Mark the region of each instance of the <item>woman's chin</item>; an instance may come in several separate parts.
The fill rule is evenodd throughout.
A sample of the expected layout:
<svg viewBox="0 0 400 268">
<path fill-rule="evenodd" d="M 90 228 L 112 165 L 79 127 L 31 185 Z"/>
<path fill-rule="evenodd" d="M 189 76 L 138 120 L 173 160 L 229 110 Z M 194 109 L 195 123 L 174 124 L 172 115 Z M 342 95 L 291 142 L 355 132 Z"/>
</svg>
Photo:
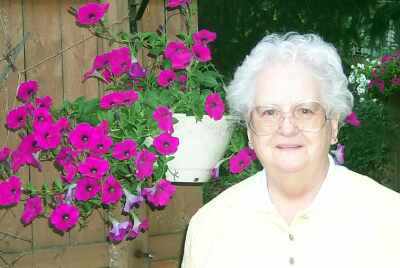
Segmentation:
<svg viewBox="0 0 400 268">
<path fill-rule="evenodd" d="M 285 172 L 290 172 L 288 173 L 297 172 L 303 170 L 306 164 L 306 156 L 302 153 L 298 152 L 296 153 L 280 153 L 274 157 L 273 162 L 274 162 L 276 167 L 282 171 Z"/>
</svg>

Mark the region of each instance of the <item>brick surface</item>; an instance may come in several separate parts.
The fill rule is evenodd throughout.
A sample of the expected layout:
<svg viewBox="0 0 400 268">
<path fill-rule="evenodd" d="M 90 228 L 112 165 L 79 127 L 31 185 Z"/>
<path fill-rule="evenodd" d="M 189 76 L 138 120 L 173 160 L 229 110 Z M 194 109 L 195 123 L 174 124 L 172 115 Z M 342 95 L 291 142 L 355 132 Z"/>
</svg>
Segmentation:
<svg viewBox="0 0 400 268">
<path fill-rule="evenodd" d="M 165 261 L 159 261 L 151 263 L 150 268 L 179 268 L 179 262 L 176 260 L 167 260 Z"/>
<path fill-rule="evenodd" d="M 87 226 L 82 229 L 77 228 L 73 229 L 70 233 L 70 245 L 76 245 L 80 243 L 84 243 L 103 242 L 107 240 L 106 236 L 104 222 L 99 211 L 94 211 L 92 215 L 88 219 Z"/>
<path fill-rule="evenodd" d="M 154 261 L 169 259 L 175 259 L 175 258 L 179 259 L 181 254 L 181 248 L 184 238 L 184 232 L 178 232 L 180 233 L 173 234 L 153 236 L 149 236 L 149 248 L 152 253 L 154 257 Z"/>
</svg>

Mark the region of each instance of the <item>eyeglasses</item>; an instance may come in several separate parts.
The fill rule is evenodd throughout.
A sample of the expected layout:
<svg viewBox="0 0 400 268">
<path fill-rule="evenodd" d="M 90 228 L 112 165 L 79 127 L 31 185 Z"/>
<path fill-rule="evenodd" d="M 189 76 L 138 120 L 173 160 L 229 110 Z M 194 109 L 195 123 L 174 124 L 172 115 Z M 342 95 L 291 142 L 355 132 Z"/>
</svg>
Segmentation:
<svg viewBox="0 0 400 268">
<path fill-rule="evenodd" d="M 295 105 L 290 111 L 292 121 L 299 130 L 310 132 L 317 132 L 321 130 L 327 120 L 328 120 L 326 111 L 320 103 L 313 101 L 306 102 Z M 250 114 L 249 127 L 255 134 L 261 136 L 270 135 L 277 131 L 286 113 L 281 110 L 279 106 L 275 105 L 267 105 L 265 106 L 258 106 L 253 109 Z"/>
</svg>

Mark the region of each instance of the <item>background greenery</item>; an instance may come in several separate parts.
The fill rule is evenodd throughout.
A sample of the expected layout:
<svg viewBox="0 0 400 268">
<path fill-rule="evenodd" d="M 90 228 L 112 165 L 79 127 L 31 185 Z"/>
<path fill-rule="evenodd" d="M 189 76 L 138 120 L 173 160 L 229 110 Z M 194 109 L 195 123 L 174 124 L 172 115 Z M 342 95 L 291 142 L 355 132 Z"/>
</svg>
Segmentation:
<svg viewBox="0 0 400 268">
<path fill-rule="evenodd" d="M 376 57 L 397 49 L 400 42 L 400 1 L 354 0 L 333 0 L 329 1 L 311 0 L 298 0 L 294 1 L 276 0 L 198 0 L 199 14 L 199 29 L 207 28 L 218 33 L 217 41 L 213 47 L 214 62 L 219 70 L 223 73 L 227 83 L 231 79 L 234 71 L 244 58 L 260 39 L 268 33 L 294 31 L 302 33 L 317 33 L 337 47 L 342 59 L 346 73 L 350 71 L 350 65 L 361 61 L 366 57 Z M 359 116 L 362 123 L 360 129 L 345 125 L 341 130 L 339 142 L 346 145 L 346 166 L 355 171 L 369 176 L 395 190 L 400 191 L 399 153 L 400 147 L 395 143 L 399 136 L 399 126 L 393 116 L 393 112 L 389 112 L 384 104 L 368 99 L 362 102 L 356 97 L 354 110 Z M 204 185 L 204 197 L 205 203 L 228 187 L 246 178 L 261 168 L 260 164 L 256 162 L 244 172 L 234 176 L 229 173 L 227 161 L 220 168 L 220 176 L 218 180 L 212 181 Z M 232 140 L 225 157 L 228 157 L 247 144 L 247 136 L 243 127 L 238 126 L 235 130 Z"/>
</svg>

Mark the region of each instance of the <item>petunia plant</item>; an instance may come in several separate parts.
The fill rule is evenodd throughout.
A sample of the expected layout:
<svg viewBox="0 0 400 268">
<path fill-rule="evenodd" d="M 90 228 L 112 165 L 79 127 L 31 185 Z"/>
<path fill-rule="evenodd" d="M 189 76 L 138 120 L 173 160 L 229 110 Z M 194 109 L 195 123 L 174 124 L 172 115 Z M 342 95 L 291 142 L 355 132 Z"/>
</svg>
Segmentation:
<svg viewBox="0 0 400 268">
<path fill-rule="evenodd" d="M 16 148 L 0 148 L 0 208 L 8 208 L 24 202 L 24 209 L 21 215 L 21 222 L 25 225 L 31 224 L 37 217 L 46 217 L 54 231 L 61 233 L 67 232 L 79 225 L 84 227 L 89 216 L 96 210 L 101 211 L 109 228 L 108 239 L 116 243 L 126 239 L 133 239 L 149 228 L 148 219 L 138 217 L 137 208 L 146 203 L 154 208 L 163 208 L 169 203 L 176 190 L 175 186 L 165 179 L 169 161 L 179 149 L 179 138 L 174 135 L 174 113 L 183 113 L 194 116 L 200 121 L 204 115 L 214 120 L 221 120 L 225 112 L 224 97 L 224 86 L 222 78 L 211 62 L 210 43 L 216 39 L 216 34 L 207 30 L 196 31 L 191 24 L 193 11 L 189 0 L 169 0 L 167 6 L 168 12 L 178 12 L 186 18 L 186 32 L 179 33 L 176 39 L 169 40 L 165 32 L 112 33 L 104 18 L 110 4 L 93 2 L 69 10 L 75 16 L 77 25 L 86 28 L 97 37 L 109 40 L 114 48 L 94 58 L 90 68 L 82 76 L 82 80 L 97 79 L 105 86 L 102 98 L 86 99 L 81 97 L 73 101 L 65 101 L 59 108 L 53 105 L 51 96 L 40 96 L 40 83 L 34 80 L 26 81 L 18 85 L 17 96 L 20 104 L 9 111 L 6 120 L 6 128 L 19 134 L 20 142 Z M 51 161 L 60 174 L 53 181 L 36 187 L 18 175 L 22 167 L 29 166 L 40 171 L 44 161 Z M 144 51 L 149 55 L 144 63 L 138 56 Z M 244 168 L 238 163 L 239 169 Z"/>
</svg>

